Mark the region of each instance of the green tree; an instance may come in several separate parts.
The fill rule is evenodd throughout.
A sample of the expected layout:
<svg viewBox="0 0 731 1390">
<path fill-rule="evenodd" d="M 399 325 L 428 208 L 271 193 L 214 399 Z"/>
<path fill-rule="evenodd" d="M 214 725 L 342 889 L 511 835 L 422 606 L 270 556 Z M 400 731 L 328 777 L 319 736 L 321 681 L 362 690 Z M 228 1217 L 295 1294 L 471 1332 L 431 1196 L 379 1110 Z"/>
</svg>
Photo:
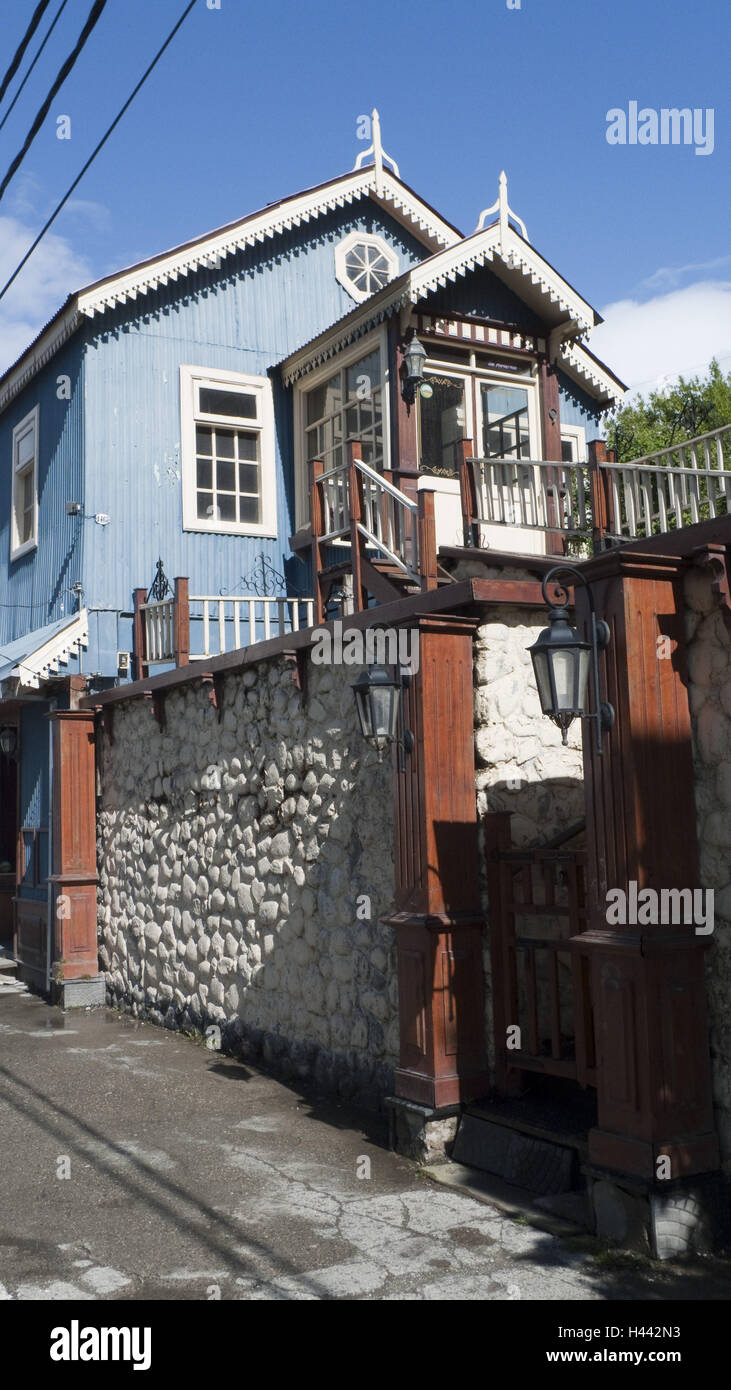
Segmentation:
<svg viewBox="0 0 731 1390">
<path fill-rule="evenodd" d="M 687 379 L 681 376 L 673 386 L 652 392 L 646 397 L 639 396 L 633 403 L 618 407 L 608 419 L 607 448 L 615 450 L 619 462 L 630 461 L 713 430 L 731 422 L 731 372 L 724 376 L 715 358 L 711 363 L 705 376 L 697 376 Z"/>
</svg>

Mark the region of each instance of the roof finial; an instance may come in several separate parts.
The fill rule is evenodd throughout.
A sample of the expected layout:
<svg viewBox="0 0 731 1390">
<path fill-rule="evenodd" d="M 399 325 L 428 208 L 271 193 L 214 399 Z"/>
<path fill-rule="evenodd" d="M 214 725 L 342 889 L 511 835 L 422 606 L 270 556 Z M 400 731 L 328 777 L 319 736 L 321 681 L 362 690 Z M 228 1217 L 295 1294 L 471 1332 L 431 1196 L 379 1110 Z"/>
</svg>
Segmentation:
<svg viewBox="0 0 731 1390">
<path fill-rule="evenodd" d="M 507 243 L 507 233 L 511 217 L 518 226 L 524 239 L 529 241 L 525 224 L 509 206 L 506 173 L 502 170 L 499 180 L 499 193 L 497 201 L 489 208 L 482 211 L 475 231 L 484 230 L 486 223 L 486 219 L 497 211 L 499 217 L 495 220 L 499 223 L 499 243 L 501 252 Z"/>
<path fill-rule="evenodd" d="M 383 149 L 381 139 L 380 116 L 375 107 L 371 114 L 371 121 L 372 143 L 368 149 L 361 152 L 356 159 L 354 170 L 360 169 L 363 164 L 372 154 L 375 174 L 375 186 L 376 192 L 381 192 L 384 160 L 389 163 L 396 177 L 400 178 L 399 168 L 395 161 Z"/>
</svg>

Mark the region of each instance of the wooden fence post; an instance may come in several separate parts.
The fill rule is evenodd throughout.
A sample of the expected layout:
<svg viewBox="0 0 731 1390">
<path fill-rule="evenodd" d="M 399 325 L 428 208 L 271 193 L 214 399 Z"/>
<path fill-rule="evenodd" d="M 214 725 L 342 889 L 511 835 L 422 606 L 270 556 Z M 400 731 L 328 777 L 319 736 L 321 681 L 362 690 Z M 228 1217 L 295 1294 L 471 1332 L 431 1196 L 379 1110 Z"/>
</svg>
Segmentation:
<svg viewBox="0 0 731 1390">
<path fill-rule="evenodd" d="M 595 553 L 603 549 L 605 536 L 614 530 L 613 504 L 609 478 L 600 465 L 608 461 L 606 443 L 602 440 L 593 440 L 588 445 L 593 524 L 592 535 L 592 545 Z"/>
<path fill-rule="evenodd" d="M 324 529 L 323 498 L 319 480 L 325 470 L 323 460 L 315 460 L 310 463 L 310 505 L 311 527 L 311 558 L 315 624 L 323 623 L 324 609 L 320 576 L 323 566 L 322 549 L 320 539 Z"/>
<path fill-rule="evenodd" d="M 423 488 L 418 491 L 419 562 L 422 592 L 438 588 L 437 571 L 437 559 L 434 494 L 431 489 Z"/>
<path fill-rule="evenodd" d="M 473 457 L 474 446 L 472 440 L 462 440 L 462 457 L 460 461 L 460 489 L 463 524 L 463 536 L 465 547 L 479 546 L 478 524 L 476 520 L 478 513 L 478 502 L 474 466 L 469 460 Z"/>
<path fill-rule="evenodd" d="M 189 581 L 187 577 L 176 577 L 174 582 L 175 586 L 173 624 L 173 634 L 175 662 L 178 667 L 190 664 L 190 624 L 189 601 Z"/>
<path fill-rule="evenodd" d="M 133 659 L 134 675 L 135 680 L 142 680 L 146 673 L 146 634 L 144 614 L 142 608 L 146 601 L 147 591 L 143 588 L 134 589 L 134 608 L 133 641 L 134 655 Z"/>
</svg>

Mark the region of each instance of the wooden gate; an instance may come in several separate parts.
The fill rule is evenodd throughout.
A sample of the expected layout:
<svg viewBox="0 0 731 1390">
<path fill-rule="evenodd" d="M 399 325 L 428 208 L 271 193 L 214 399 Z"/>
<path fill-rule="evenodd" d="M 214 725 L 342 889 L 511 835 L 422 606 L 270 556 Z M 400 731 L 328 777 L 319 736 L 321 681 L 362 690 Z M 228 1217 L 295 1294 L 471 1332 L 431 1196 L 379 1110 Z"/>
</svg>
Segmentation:
<svg viewBox="0 0 731 1390">
<path fill-rule="evenodd" d="M 577 1080 L 582 1086 L 596 1085 L 596 1060 L 589 976 L 586 958 L 571 942 L 587 928 L 585 888 L 586 850 L 569 847 L 585 829 L 583 821 L 539 846 L 516 849 L 512 844 L 509 813 L 499 812 L 485 816 L 485 840 L 488 876 L 490 936 L 496 1063 L 496 1088 L 502 1095 L 514 1095 L 523 1089 L 525 1071 Z"/>
</svg>

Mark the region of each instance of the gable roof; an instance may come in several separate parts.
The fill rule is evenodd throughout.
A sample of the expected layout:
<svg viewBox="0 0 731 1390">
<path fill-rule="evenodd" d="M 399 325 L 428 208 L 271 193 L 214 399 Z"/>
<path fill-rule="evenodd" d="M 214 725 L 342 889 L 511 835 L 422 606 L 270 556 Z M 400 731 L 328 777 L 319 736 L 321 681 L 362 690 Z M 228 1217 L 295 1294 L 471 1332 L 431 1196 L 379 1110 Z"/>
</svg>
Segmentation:
<svg viewBox="0 0 731 1390">
<path fill-rule="evenodd" d="M 585 389 L 605 403 L 619 399 L 627 388 L 577 340 L 603 321 L 600 315 L 515 228 L 499 221 L 443 249 L 407 271 L 285 359 L 279 366 L 285 383 L 289 385 L 394 313 L 408 310 L 438 290 L 489 264 L 492 272 L 528 306 L 546 327 L 547 335 L 556 337 L 549 354 Z"/>
<path fill-rule="evenodd" d="M 0 411 L 4 408 L 84 321 L 182 278 L 201 267 L 218 267 L 225 258 L 366 197 L 370 198 L 433 252 L 460 242 L 462 235 L 391 171 L 374 165 L 352 172 L 268 205 L 259 211 L 93 283 L 70 295 L 66 302 L 14 364 L 0 378 Z"/>
</svg>

